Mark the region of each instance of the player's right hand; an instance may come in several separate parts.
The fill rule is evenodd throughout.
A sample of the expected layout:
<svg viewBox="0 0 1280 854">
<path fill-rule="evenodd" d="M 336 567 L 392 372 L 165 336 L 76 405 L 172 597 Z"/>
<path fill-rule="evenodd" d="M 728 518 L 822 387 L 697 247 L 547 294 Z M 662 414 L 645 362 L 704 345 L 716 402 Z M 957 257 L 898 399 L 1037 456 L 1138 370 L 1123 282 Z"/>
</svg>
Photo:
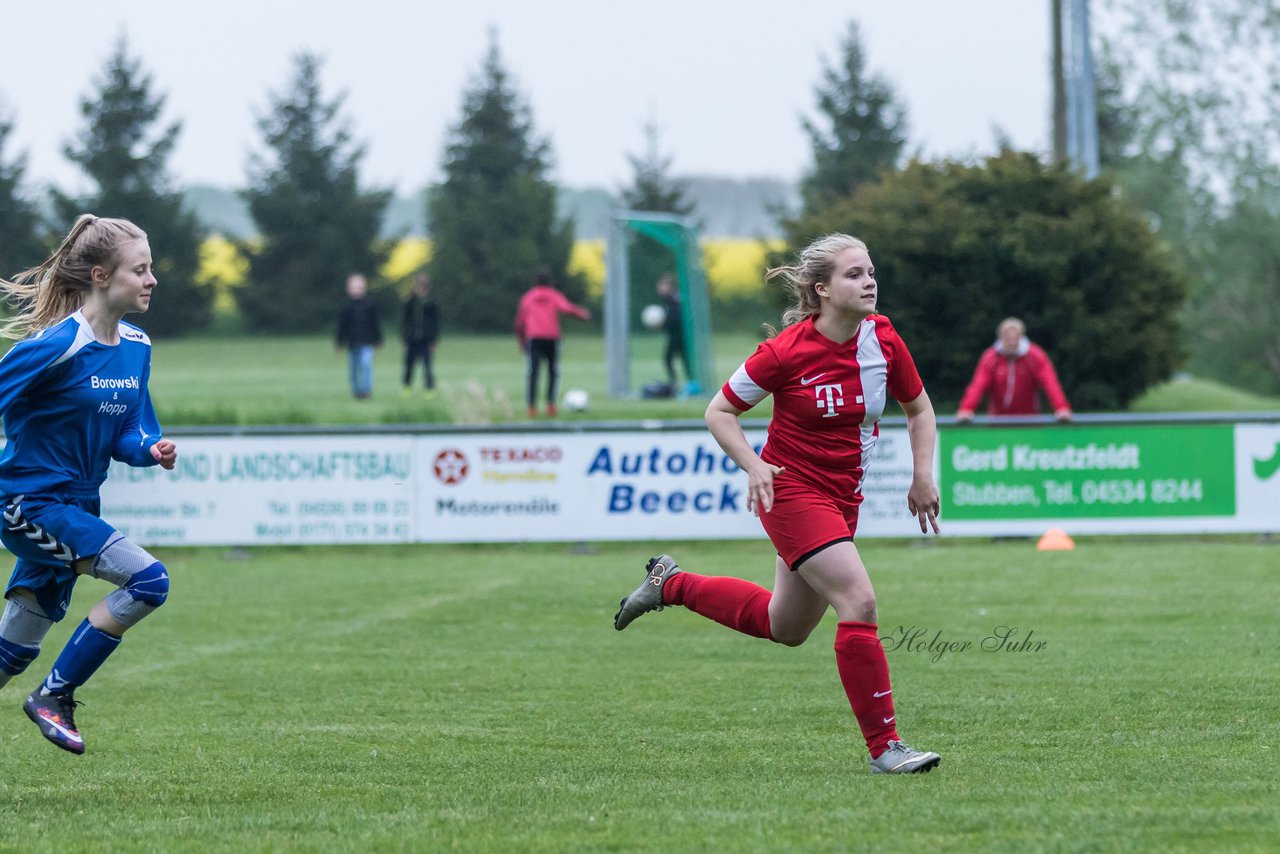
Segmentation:
<svg viewBox="0 0 1280 854">
<path fill-rule="evenodd" d="M 758 465 L 753 466 L 748 473 L 748 492 L 746 502 L 747 509 L 758 517 L 763 512 L 769 512 L 772 507 L 774 495 L 773 484 L 774 477 L 786 468 L 769 464 L 761 460 Z"/>
</svg>

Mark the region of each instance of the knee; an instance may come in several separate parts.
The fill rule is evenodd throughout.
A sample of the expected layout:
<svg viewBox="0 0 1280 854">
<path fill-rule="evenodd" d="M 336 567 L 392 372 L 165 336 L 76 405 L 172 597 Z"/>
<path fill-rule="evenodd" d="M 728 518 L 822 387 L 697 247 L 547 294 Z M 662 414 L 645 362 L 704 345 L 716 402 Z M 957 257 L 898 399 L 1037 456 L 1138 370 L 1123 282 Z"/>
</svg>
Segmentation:
<svg viewBox="0 0 1280 854">
<path fill-rule="evenodd" d="M 801 619 L 793 615 L 775 615 L 770 613 L 769 638 L 776 643 L 790 647 L 799 647 L 805 643 L 816 626 L 821 614 L 815 620 Z"/>
<path fill-rule="evenodd" d="M 878 623 L 877 603 L 874 592 L 868 591 L 864 596 L 858 597 L 855 603 L 855 611 L 861 613 L 860 621 L 871 623 Z"/>
<path fill-rule="evenodd" d="M 169 588 L 169 578 L 166 568 L 158 561 L 154 561 L 143 569 L 133 573 L 123 585 L 109 594 L 103 601 L 111 618 L 125 628 L 130 628 L 162 605 L 167 599 Z"/>
<path fill-rule="evenodd" d="M 804 644 L 812 632 L 808 630 L 787 629 L 781 631 L 775 630 L 771 632 L 771 639 L 775 642 L 788 647 L 798 647 Z"/>
<path fill-rule="evenodd" d="M 133 600 L 154 608 L 164 605 L 169 592 L 169 578 L 166 567 L 158 560 L 132 575 L 123 587 L 124 592 Z"/>
<path fill-rule="evenodd" d="M 836 605 L 837 614 L 840 620 L 873 623 L 877 623 L 877 606 L 875 594 L 871 589 L 852 591 Z"/>
</svg>

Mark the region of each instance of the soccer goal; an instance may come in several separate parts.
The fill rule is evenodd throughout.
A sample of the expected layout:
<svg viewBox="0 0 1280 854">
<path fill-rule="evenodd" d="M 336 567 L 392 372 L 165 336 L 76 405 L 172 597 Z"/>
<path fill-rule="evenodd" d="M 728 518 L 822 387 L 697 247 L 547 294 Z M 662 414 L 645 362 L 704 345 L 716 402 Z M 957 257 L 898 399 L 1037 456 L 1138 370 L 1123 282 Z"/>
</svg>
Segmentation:
<svg viewBox="0 0 1280 854">
<path fill-rule="evenodd" d="M 641 327 L 640 316 L 645 307 L 655 302 L 654 282 L 634 280 L 632 250 L 638 234 L 669 250 L 671 256 L 669 270 L 674 276 L 681 305 L 680 315 L 684 346 L 690 369 L 690 383 L 680 393 L 701 394 L 703 389 L 717 388 L 712 350 L 712 332 L 708 286 L 703 268 L 696 226 L 685 217 L 661 212 L 621 211 L 613 217 L 606 248 L 606 276 L 604 292 L 605 333 L 609 395 L 614 398 L 635 397 L 631 373 L 631 335 Z"/>
</svg>

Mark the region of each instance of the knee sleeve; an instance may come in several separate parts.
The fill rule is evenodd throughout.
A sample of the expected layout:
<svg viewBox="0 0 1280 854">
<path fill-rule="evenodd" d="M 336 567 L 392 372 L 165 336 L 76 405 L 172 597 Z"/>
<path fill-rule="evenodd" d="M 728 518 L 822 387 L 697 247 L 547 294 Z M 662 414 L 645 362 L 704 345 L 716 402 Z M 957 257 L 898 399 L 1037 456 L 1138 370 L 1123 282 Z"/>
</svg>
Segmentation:
<svg viewBox="0 0 1280 854">
<path fill-rule="evenodd" d="M 165 602 L 169 591 L 169 578 L 165 566 L 146 551 L 120 534 L 115 534 L 105 544 L 95 560 L 92 575 L 115 584 L 120 588 L 107 596 L 105 602 L 112 617 L 125 626 L 132 626 Z"/>
<path fill-rule="evenodd" d="M 144 569 L 132 575 L 122 589 L 132 599 L 156 609 L 166 601 L 169 590 L 169 578 L 166 567 L 160 561 L 155 561 Z"/>
<path fill-rule="evenodd" d="M 34 598 L 24 590 L 16 590 L 11 596 L 0 619 L 0 687 L 10 678 L 23 672 L 39 654 L 40 644 L 53 623 L 43 612 Z"/>
</svg>

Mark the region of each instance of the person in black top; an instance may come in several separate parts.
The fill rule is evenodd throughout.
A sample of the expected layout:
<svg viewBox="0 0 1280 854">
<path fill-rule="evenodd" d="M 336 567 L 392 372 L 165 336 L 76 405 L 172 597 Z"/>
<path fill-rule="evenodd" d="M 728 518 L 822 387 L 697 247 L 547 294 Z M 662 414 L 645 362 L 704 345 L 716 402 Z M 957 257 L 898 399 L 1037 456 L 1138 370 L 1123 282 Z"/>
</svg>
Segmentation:
<svg viewBox="0 0 1280 854">
<path fill-rule="evenodd" d="M 664 353 L 664 362 L 670 385 L 674 389 L 678 387 L 675 366 L 678 359 L 683 368 L 686 381 L 692 381 L 688 355 L 686 350 L 680 300 L 674 279 L 669 273 L 659 279 L 655 286 L 665 313 L 662 327 L 666 335 L 666 343 Z"/>
<path fill-rule="evenodd" d="M 433 354 L 439 338 L 439 322 L 437 305 L 431 294 L 431 283 L 428 274 L 420 273 L 414 279 L 412 290 L 403 307 L 402 324 L 402 336 L 404 347 L 403 389 L 406 394 L 411 390 L 414 367 L 420 360 L 423 365 L 425 390 L 430 395 L 436 386 L 433 365 Z"/>
<path fill-rule="evenodd" d="M 349 353 L 349 373 L 352 392 L 357 400 L 364 400 L 370 397 L 372 390 L 374 350 L 381 346 L 383 340 L 377 306 L 367 295 L 367 280 L 362 274 L 354 273 L 348 277 L 346 285 L 348 299 L 341 309 L 336 338 L 336 348 L 341 349 L 346 348 Z"/>
</svg>

